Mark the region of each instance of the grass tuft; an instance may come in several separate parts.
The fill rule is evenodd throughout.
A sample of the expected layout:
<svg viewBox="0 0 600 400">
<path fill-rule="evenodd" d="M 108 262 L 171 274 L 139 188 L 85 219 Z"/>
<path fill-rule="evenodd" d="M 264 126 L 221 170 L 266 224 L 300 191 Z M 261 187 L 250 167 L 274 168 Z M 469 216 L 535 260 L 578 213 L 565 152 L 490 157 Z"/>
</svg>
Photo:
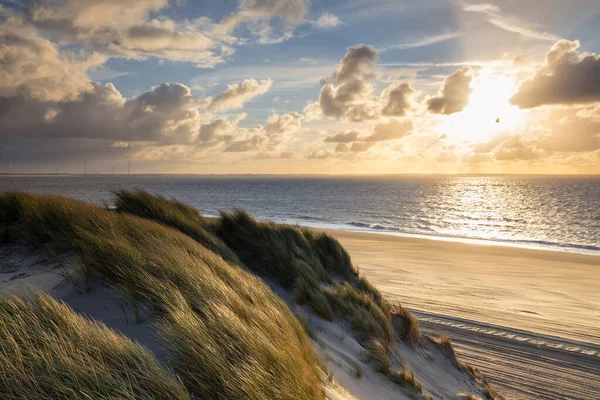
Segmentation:
<svg viewBox="0 0 600 400">
<path fill-rule="evenodd" d="M 393 324 L 396 331 L 400 338 L 406 341 L 414 347 L 419 346 L 421 342 L 421 337 L 418 319 L 411 313 L 399 304 L 398 304 L 393 307 L 391 312 L 394 324 Z"/>
<path fill-rule="evenodd" d="M 334 307 L 339 313 L 348 317 L 354 329 L 357 333 L 360 339 L 364 341 L 374 338 L 386 343 L 392 343 L 394 336 L 389 312 L 386 302 L 384 308 L 380 307 L 369 294 L 361 291 L 351 285 L 347 281 L 343 284 L 338 284 L 334 285 L 329 295 L 331 301 Z"/>
<path fill-rule="evenodd" d="M 0 299 L 0 399 L 73 399 L 77 398 L 114 399 L 190 399 L 182 383 L 173 373 L 162 368 L 148 350 L 98 323 L 91 322 L 73 312 L 69 307 L 54 300 L 47 295 L 37 294 L 27 301 L 19 298 Z"/>
<path fill-rule="evenodd" d="M 214 252 L 219 255 L 225 260 L 236 264 L 239 263 L 233 252 L 219 239 L 210 231 L 210 227 L 208 223 L 200 214 L 198 210 L 175 199 L 168 199 L 160 195 L 152 194 L 142 190 L 128 191 L 130 190 L 117 190 L 113 192 L 115 196 L 115 206 L 117 211 L 132 214 L 146 219 L 153 220 L 174 228 L 184 233 Z"/>
<path fill-rule="evenodd" d="M 377 339 L 371 339 L 367 345 L 367 357 L 372 363 L 376 371 L 388 375 L 390 372 L 390 362 L 388 357 L 387 346 L 385 343 Z"/>
</svg>

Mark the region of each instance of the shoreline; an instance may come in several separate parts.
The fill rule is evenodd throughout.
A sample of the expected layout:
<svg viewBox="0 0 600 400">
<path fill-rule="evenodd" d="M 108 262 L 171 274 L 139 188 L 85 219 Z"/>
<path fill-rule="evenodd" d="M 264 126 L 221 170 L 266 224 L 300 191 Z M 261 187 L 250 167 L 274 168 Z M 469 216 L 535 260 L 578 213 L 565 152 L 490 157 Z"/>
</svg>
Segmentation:
<svg viewBox="0 0 600 400">
<path fill-rule="evenodd" d="M 575 398 L 593 398 L 600 389 L 596 374 L 600 369 L 600 309 L 600 256 L 536 249 L 527 249 L 505 246 L 483 245 L 334 230 L 325 230 L 343 245 L 360 271 L 391 303 L 399 302 L 416 315 L 423 333 L 449 337 L 459 358 L 480 369 L 507 399 L 560 399 L 567 392 Z"/>
<path fill-rule="evenodd" d="M 362 273 L 390 300 L 399 302 L 411 309 L 518 329 L 600 345 L 600 338 L 593 333 L 600 331 L 600 282 L 597 278 L 600 270 L 600 256 L 538 249 L 443 241 L 359 232 L 324 230 L 340 241 Z"/>
<path fill-rule="evenodd" d="M 411 239 L 436 241 L 486 246 L 503 247 L 531 250 L 537 250 L 571 254 L 578 254 L 597 257 L 600 257 L 600 246 L 596 248 L 585 248 L 590 246 L 569 244 L 549 243 L 541 243 L 531 242 L 473 238 L 450 236 L 443 236 L 429 235 L 414 233 L 408 233 L 383 229 L 363 228 L 349 224 L 333 223 L 321 222 L 323 223 L 315 223 L 289 218 L 266 218 L 254 217 L 260 221 L 265 222 L 269 221 L 283 224 L 296 225 L 313 229 L 327 231 L 335 231 L 363 234 L 371 234 Z M 216 215 L 209 214 L 204 217 L 211 218 L 217 218 Z"/>
</svg>

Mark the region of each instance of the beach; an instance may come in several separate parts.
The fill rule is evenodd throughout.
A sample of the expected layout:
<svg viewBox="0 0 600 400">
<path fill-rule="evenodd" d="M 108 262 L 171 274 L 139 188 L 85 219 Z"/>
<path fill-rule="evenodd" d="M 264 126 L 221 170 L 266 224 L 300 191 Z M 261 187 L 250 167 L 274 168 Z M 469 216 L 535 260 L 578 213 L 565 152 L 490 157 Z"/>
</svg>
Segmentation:
<svg viewBox="0 0 600 400">
<path fill-rule="evenodd" d="M 398 236 L 329 230 L 348 251 L 361 272 L 391 301 L 398 301 L 416 313 L 424 330 L 448 335 L 453 341 L 460 358 L 480 368 L 509 398 L 574 398 L 591 399 L 600 397 L 600 335 L 600 282 L 597 278 L 600 257 L 573 253 Z"/>
</svg>

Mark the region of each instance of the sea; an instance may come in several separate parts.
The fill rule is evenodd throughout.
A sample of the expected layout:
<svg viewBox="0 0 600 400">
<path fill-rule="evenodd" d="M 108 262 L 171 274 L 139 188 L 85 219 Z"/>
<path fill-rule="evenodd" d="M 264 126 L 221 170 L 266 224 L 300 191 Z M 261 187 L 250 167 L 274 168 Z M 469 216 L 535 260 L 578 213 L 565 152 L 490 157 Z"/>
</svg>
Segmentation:
<svg viewBox="0 0 600 400">
<path fill-rule="evenodd" d="M 600 255 L 600 176 L 423 176 L 419 175 L 401 176 L 336 177 L 312 176 L 270 176 L 126 175 L 2 175 L 0 179 L 0 192 L 19 190 L 34 193 L 59 195 L 99 204 L 111 204 L 115 188 L 141 189 L 178 199 L 199 209 L 204 216 L 216 216 L 222 210 L 244 209 L 260 220 L 268 220 L 311 227 L 460 241 L 546 249 Z"/>
</svg>

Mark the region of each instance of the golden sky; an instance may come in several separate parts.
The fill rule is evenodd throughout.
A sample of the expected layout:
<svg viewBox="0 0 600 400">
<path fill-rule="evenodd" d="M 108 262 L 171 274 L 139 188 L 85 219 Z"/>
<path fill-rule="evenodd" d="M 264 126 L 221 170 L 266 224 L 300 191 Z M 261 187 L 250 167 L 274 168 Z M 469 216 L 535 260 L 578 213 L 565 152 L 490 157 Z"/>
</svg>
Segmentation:
<svg viewBox="0 0 600 400">
<path fill-rule="evenodd" d="M 147 0 L 70 0 L 21 2 L 13 0 L 0 2 L 0 173 L 11 163 L 13 172 L 26 173 L 34 171 L 80 173 L 86 161 L 90 173 L 126 172 L 130 160 L 136 173 L 200 173 L 371 174 L 394 173 L 600 173 L 600 37 L 600 3 L 596 1 L 551 2 L 546 0 L 477 2 L 468 1 L 302 0 L 241 0 L 237 5 L 230 2 Z"/>
</svg>

